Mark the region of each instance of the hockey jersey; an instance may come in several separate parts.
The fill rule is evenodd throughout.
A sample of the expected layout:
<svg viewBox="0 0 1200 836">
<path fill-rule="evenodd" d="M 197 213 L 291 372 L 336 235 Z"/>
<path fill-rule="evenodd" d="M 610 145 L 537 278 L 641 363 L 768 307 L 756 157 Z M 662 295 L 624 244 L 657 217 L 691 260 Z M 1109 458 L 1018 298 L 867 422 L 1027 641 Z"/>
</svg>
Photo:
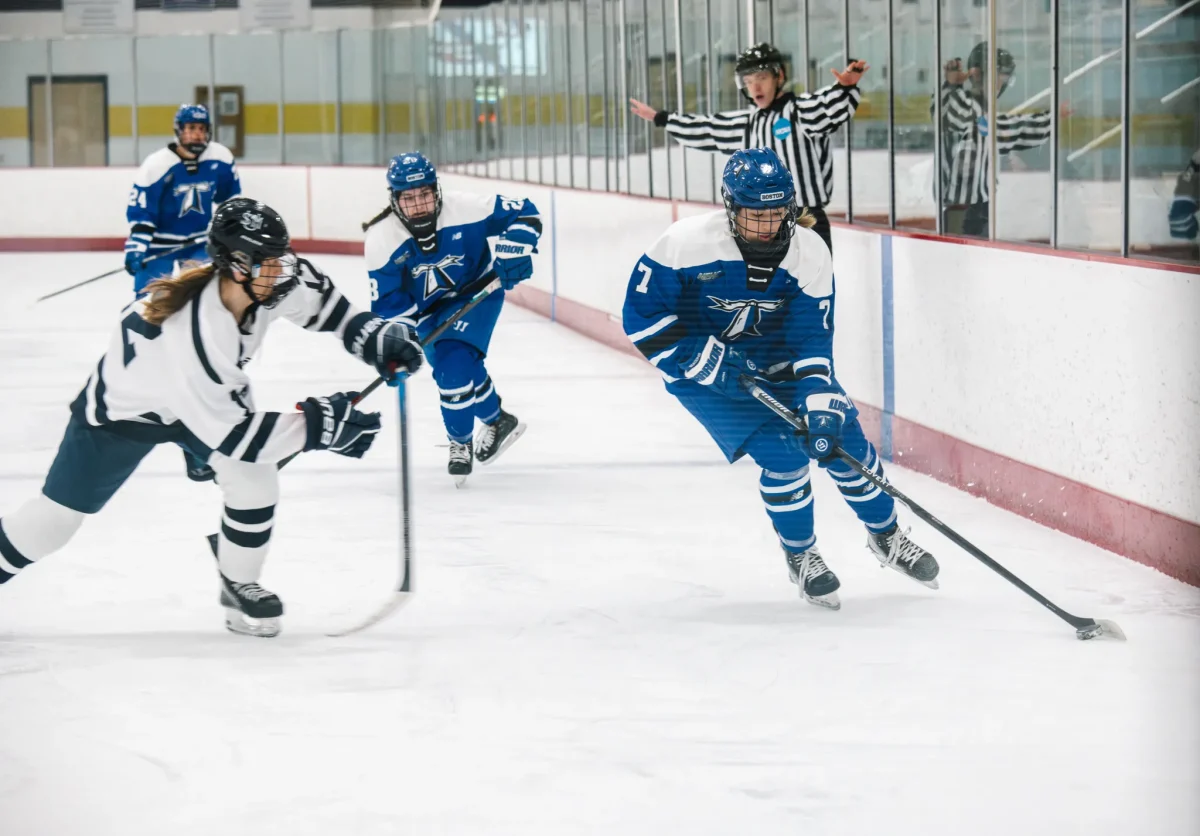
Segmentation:
<svg viewBox="0 0 1200 836">
<path fill-rule="evenodd" d="M 799 404 L 811 393 L 844 393 L 835 378 L 833 361 L 834 289 L 831 254 L 817 233 L 798 226 L 780 263 L 775 268 L 747 264 L 730 232 L 726 213 L 719 210 L 679 221 L 671 226 L 637 263 L 628 284 L 623 313 L 624 330 L 640 352 L 661 372 L 669 387 L 706 382 L 687 380 L 683 370 L 699 351 L 709 350 L 717 342 L 736 346 L 758 367 L 760 376 L 767 381 L 792 384 Z"/>
<path fill-rule="evenodd" d="M 219 297 L 219 281 L 214 277 L 193 299 L 158 326 L 143 320 L 144 297 L 126 307 L 104 355 L 71 409 L 89 424 L 136 437 L 154 437 L 162 428 L 174 427 L 184 432 L 194 453 L 216 453 L 247 462 L 277 462 L 303 449 L 307 427 L 302 413 L 256 412 L 249 378 L 244 369 L 260 346 L 271 323 L 282 317 L 310 331 L 329 332 L 350 350 L 366 323 L 377 318 L 355 309 L 325 275 L 306 261 L 299 260 L 301 283 L 273 309 L 257 307 L 249 321 L 240 326 Z"/>
<path fill-rule="evenodd" d="M 150 154 L 139 169 L 128 199 L 127 216 L 131 231 L 124 250 L 146 251 L 149 256 L 188 243 L 204 243 L 215 205 L 241 193 L 239 177 L 231 150 L 212 141 L 195 161 L 185 161 L 175 154 L 174 144 Z"/>
<path fill-rule="evenodd" d="M 371 290 L 372 310 L 381 316 L 402 321 L 424 332 L 433 328 L 432 320 L 427 315 L 434 303 L 452 299 L 491 269 L 492 253 L 488 239 L 502 234 L 510 229 L 525 228 L 540 237 L 543 226 L 537 209 L 529 199 L 445 192 L 437 223 L 437 244 L 432 253 L 423 254 L 407 229 L 393 213 L 367 230 L 365 252 Z M 439 317 L 453 304 L 439 308 Z"/>
</svg>

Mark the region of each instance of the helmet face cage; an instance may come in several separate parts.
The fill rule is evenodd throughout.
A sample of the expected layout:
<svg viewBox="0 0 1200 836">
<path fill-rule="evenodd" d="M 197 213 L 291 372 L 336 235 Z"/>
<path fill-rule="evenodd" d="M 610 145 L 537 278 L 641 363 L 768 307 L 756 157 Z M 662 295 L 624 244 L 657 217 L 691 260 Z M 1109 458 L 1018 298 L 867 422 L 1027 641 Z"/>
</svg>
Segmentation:
<svg viewBox="0 0 1200 836">
<path fill-rule="evenodd" d="M 751 256 L 772 257 L 785 253 L 793 236 L 799 213 L 795 198 L 795 187 L 790 174 L 776 153 L 768 148 L 734 152 L 727 164 L 722 176 L 722 192 L 730 233 L 734 236 L 743 252 Z M 765 239 L 761 235 L 776 226 L 773 236 Z M 752 212 L 759 217 L 748 217 Z"/>
<path fill-rule="evenodd" d="M 197 156 L 203 152 L 212 138 L 212 130 L 211 121 L 207 109 L 202 105 L 191 105 L 183 104 L 177 111 L 174 121 L 174 132 L 178 143 Z M 184 144 L 181 137 L 183 127 L 188 124 L 202 124 L 205 128 L 205 140 L 201 143 L 195 142 Z"/>
<path fill-rule="evenodd" d="M 235 281 L 247 286 L 247 291 L 257 303 L 268 309 L 276 306 L 299 285 L 299 265 L 297 255 L 289 248 L 280 255 L 268 255 L 261 252 L 249 253 L 239 251 L 230 253 L 228 260 L 228 268 L 234 275 Z M 273 279 L 272 290 L 265 299 L 259 299 L 248 285 L 257 284 L 262 278 Z M 244 277 L 238 279 L 238 274 Z"/>
<path fill-rule="evenodd" d="M 1015 59 L 1009 51 L 998 47 L 995 51 L 995 72 L 999 75 L 1007 76 L 996 92 L 997 97 L 1003 94 L 1011 82 L 1016 70 L 1016 64 Z M 986 44 L 982 42 L 974 47 L 968 57 L 967 64 L 967 70 L 978 69 L 982 75 L 978 88 L 981 92 L 986 86 L 986 81 L 988 70 L 988 53 Z"/>
<path fill-rule="evenodd" d="M 391 159 L 387 172 L 387 178 L 389 190 L 389 205 L 400 221 L 418 241 L 423 250 L 434 247 L 436 243 L 434 234 L 438 217 L 442 208 L 442 193 L 436 170 L 430 161 L 420 152 L 407 152 Z M 410 216 L 402 210 L 399 195 L 404 192 L 431 186 L 433 194 L 428 211 L 418 215 Z"/>
</svg>

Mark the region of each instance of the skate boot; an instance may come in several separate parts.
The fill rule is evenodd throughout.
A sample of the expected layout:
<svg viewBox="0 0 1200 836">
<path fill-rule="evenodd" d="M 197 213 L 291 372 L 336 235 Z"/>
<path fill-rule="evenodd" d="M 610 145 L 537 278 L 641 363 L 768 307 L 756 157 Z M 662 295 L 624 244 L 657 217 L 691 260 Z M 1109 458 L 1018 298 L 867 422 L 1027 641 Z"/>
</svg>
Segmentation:
<svg viewBox="0 0 1200 836">
<path fill-rule="evenodd" d="M 475 451 L 475 455 L 481 465 L 486 465 L 497 458 L 515 442 L 519 439 L 526 429 L 526 425 L 518 421 L 517 417 L 501 409 L 499 416 L 493 424 L 484 424 L 480 431 Z"/>
<path fill-rule="evenodd" d="M 184 450 L 185 467 L 188 478 L 197 482 L 202 482 L 215 480 L 215 472 L 213 468 L 186 450 Z"/>
<path fill-rule="evenodd" d="M 455 478 L 456 487 L 462 487 L 471 473 L 473 466 L 473 452 L 470 442 L 464 443 L 451 440 L 448 467 L 448 473 Z"/>
<path fill-rule="evenodd" d="M 894 569 L 931 589 L 938 589 L 939 585 L 936 579 L 940 568 L 935 558 L 921 547 L 907 537 L 908 530 L 901 532 L 897 524 L 884 533 L 875 533 L 868 530 L 868 548 L 883 565 Z"/>
<path fill-rule="evenodd" d="M 284 611 L 283 605 L 278 596 L 255 583 L 239 583 L 231 581 L 221 573 L 221 585 L 220 602 L 226 613 L 226 628 L 232 632 L 258 637 L 274 637 L 281 631 L 281 617 Z M 217 535 L 213 534 L 206 537 L 215 558 L 217 555 Z"/>
<path fill-rule="evenodd" d="M 836 591 L 840 588 L 840 582 L 836 575 L 826 566 L 818 549 L 814 546 L 802 552 L 797 553 L 784 549 L 791 581 L 799 587 L 800 596 L 809 603 L 834 610 L 840 609 L 840 599 Z"/>
</svg>

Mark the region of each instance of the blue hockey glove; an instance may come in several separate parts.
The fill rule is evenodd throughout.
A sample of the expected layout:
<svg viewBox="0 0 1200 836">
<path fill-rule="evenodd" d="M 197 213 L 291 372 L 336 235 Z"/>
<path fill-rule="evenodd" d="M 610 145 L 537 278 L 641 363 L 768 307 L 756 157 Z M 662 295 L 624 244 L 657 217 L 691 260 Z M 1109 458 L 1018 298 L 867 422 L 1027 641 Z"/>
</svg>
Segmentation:
<svg viewBox="0 0 1200 836">
<path fill-rule="evenodd" d="M 124 265 L 126 272 L 132 276 L 136 276 L 141 269 L 146 258 L 147 254 L 145 250 L 127 250 L 125 253 L 125 263 Z"/>
<path fill-rule="evenodd" d="M 353 458 L 361 458 L 370 447 L 381 428 L 379 412 L 365 413 L 353 408 L 353 400 L 358 397 L 358 392 L 338 393 L 326 397 L 310 397 L 298 405 L 305 417 L 307 430 L 304 451 L 327 450 Z"/>
<path fill-rule="evenodd" d="M 739 381 L 742 375 L 754 376 L 757 372 L 756 365 L 742 352 L 713 337 L 697 337 L 690 340 L 693 350 L 691 356 L 679 365 L 684 377 L 704 386 L 708 386 L 729 398 L 751 398 L 752 396 L 742 388 Z"/>
<path fill-rule="evenodd" d="M 494 265 L 497 275 L 500 279 L 504 290 L 512 290 L 519 282 L 531 277 L 533 273 L 532 254 L 537 252 L 538 236 L 530 230 L 524 229 L 508 229 L 499 239 L 495 248 L 496 257 Z"/>
<path fill-rule="evenodd" d="M 1171 237 L 1188 240 L 1195 240 L 1200 232 L 1200 224 L 1196 216 L 1199 207 L 1195 201 L 1188 197 L 1176 197 L 1172 202 L 1168 217 Z"/>
<path fill-rule="evenodd" d="M 809 395 L 806 399 L 806 411 L 808 434 L 804 443 L 806 452 L 811 459 L 824 460 L 833 456 L 835 448 L 841 444 L 845 413 L 850 404 L 839 394 L 824 393 Z"/>
</svg>

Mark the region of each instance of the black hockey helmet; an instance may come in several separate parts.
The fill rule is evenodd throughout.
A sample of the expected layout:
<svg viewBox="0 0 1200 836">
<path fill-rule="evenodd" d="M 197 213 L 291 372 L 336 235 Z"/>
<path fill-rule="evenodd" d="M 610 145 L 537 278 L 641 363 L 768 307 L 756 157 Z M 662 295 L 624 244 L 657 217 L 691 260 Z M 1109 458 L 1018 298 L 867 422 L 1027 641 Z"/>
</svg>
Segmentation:
<svg viewBox="0 0 1200 836">
<path fill-rule="evenodd" d="M 735 76 L 737 85 L 743 96 L 749 100 L 750 96 L 746 92 L 743 80 L 744 76 L 759 72 L 785 73 L 785 59 L 781 52 L 772 45 L 766 42 L 761 42 L 746 49 L 738 56 L 735 66 Z"/>
<path fill-rule="evenodd" d="M 995 72 L 999 75 L 1004 75 L 1008 76 L 997 92 L 997 97 L 1005 91 L 1016 69 L 1016 63 L 1012 54 L 1004 49 L 998 47 L 995 51 L 996 55 L 996 63 Z M 981 88 L 986 84 L 988 53 L 986 42 L 979 42 L 971 51 L 967 60 L 967 70 L 978 69 L 982 75 Z"/>
<path fill-rule="evenodd" d="M 234 197 L 219 205 L 214 214 L 208 233 L 207 253 L 218 270 L 229 275 L 246 289 L 252 300 L 268 308 L 274 307 L 299 284 L 297 258 L 291 248 L 290 236 L 285 223 L 279 213 L 267 205 L 247 197 Z M 247 285 L 259 278 L 264 264 L 269 261 L 279 268 L 270 296 L 264 300 L 257 299 Z"/>
</svg>

